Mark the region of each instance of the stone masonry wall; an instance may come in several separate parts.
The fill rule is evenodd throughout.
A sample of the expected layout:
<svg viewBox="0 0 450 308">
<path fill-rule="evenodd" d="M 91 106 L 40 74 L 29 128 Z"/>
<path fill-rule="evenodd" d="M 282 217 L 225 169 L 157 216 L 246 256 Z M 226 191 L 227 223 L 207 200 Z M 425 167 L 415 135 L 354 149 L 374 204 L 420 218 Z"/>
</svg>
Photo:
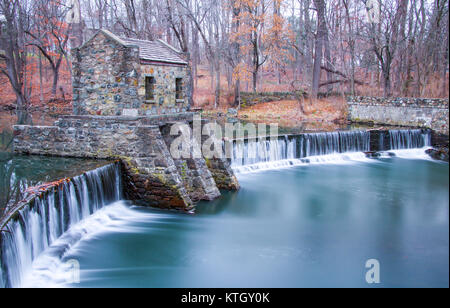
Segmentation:
<svg viewBox="0 0 450 308">
<path fill-rule="evenodd" d="M 92 121 L 62 119 L 51 127 L 15 126 L 14 152 L 18 153 L 75 157 L 86 157 L 104 159 L 120 159 L 124 165 L 125 188 L 126 197 L 149 206 L 173 209 L 189 210 L 193 209 L 193 203 L 186 191 L 180 176 L 162 137 L 158 126 L 140 126 L 134 121 L 118 120 L 110 121 L 99 119 Z"/>
<path fill-rule="evenodd" d="M 240 185 L 231 167 L 231 159 L 227 158 L 215 158 L 213 159 L 206 159 L 206 164 L 212 175 L 215 181 L 218 188 L 225 190 L 240 190 Z M 204 135 L 201 136 L 202 140 L 201 143 L 205 145 L 205 143 L 209 137 Z M 194 124 L 195 123 L 191 122 L 191 129 L 194 129 Z M 203 121 L 202 126 L 208 123 L 207 121 Z"/>
<path fill-rule="evenodd" d="M 191 199 L 195 202 L 202 200 L 206 200 L 210 201 L 218 198 L 221 194 L 207 165 L 205 159 L 197 159 L 192 158 L 188 159 L 174 159 L 176 165 L 179 173 L 181 176 L 185 187 Z M 172 143 L 177 136 L 171 136 L 170 132 L 171 130 L 171 124 L 168 123 L 161 128 L 162 134 L 168 148 L 169 148 Z"/>
<path fill-rule="evenodd" d="M 141 104 L 138 94 L 138 78 L 140 70 L 139 50 L 137 46 L 133 48 L 124 46 L 100 32 L 92 41 L 78 49 L 74 49 L 73 64 L 73 98 L 74 114 L 79 115 L 102 115 L 111 116 L 122 115 L 124 109 L 128 109 L 139 108 Z"/>
<path fill-rule="evenodd" d="M 394 98 L 390 99 L 370 97 L 348 97 L 349 111 L 349 119 L 354 122 L 364 123 L 371 122 L 376 124 L 385 125 L 404 126 L 428 128 L 432 129 L 437 132 L 448 136 L 449 132 L 449 120 L 448 99 L 427 99 L 405 98 Z"/>
<path fill-rule="evenodd" d="M 188 104 L 185 91 L 187 83 L 188 73 L 188 67 L 181 65 L 155 64 L 143 63 L 139 56 L 139 46 L 124 46 L 100 31 L 93 39 L 83 46 L 73 50 L 73 98 L 74 114 L 78 115 L 129 116 L 144 116 L 185 112 Z M 151 76 L 156 78 L 155 93 L 155 101 L 145 101 L 145 76 Z M 183 100 L 176 100 L 176 78 L 183 78 Z"/>
<path fill-rule="evenodd" d="M 167 65 L 161 65 L 141 64 L 141 73 L 139 77 L 139 91 L 138 89 L 139 98 L 143 101 L 139 115 L 151 115 L 156 113 L 159 108 L 162 113 L 174 113 L 185 112 L 188 101 L 186 95 L 186 87 L 188 83 L 188 78 L 187 69 L 185 66 Z M 156 82 L 155 87 L 155 99 L 152 101 L 145 101 L 145 79 L 147 76 L 154 77 Z M 182 100 L 176 100 L 176 78 L 180 78 L 183 80 L 182 87 Z"/>
<path fill-rule="evenodd" d="M 66 116 L 57 121 L 54 126 L 14 126 L 14 152 L 22 154 L 26 154 L 121 160 L 123 164 L 124 188 L 126 198 L 135 201 L 138 205 L 157 207 L 167 209 L 178 209 L 188 211 L 194 209 L 194 203 L 200 200 L 212 200 L 220 196 L 218 188 L 226 188 L 221 185 L 216 185 L 213 175 L 204 159 L 180 161 L 174 161 L 168 148 L 169 137 L 162 134 L 157 118 L 133 118 L 94 116 Z M 225 170 L 223 175 L 228 174 L 235 179 L 234 175 L 231 170 Z M 185 114 L 179 117 L 186 118 Z M 172 119 L 177 118 L 171 114 Z"/>
</svg>

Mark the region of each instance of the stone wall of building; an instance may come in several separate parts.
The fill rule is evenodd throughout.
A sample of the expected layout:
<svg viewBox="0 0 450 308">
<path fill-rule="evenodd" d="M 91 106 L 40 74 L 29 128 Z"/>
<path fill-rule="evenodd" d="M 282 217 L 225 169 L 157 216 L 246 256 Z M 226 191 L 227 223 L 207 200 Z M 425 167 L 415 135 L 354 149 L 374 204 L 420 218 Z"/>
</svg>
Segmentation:
<svg viewBox="0 0 450 308">
<path fill-rule="evenodd" d="M 404 126 L 413 127 L 430 128 L 437 132 L 448 136 L 449 132 L 449 118 L 448 99 L 429 99 L 407 98 L 394 98 L 390 99 L 370 97 L 348 97 L 349 111 L 349 118 L 352 122 L 365 123 L 371 123 L 383 125 Z"/>
<path fill-rule="evenodd" d="M 187 66 L 173 64 L 173 65 L 155 63 L 151 64 L 142 62 L 139 56 L 139 46 L 124 46 L 100 31 L 93 39 L 82 46 L 73 50 L 73 103 L 75 115 L 130 116 L 144 116 L 185 112 L 189 102 L 186 96 L 186 89 L 188 74 Z M 145 76 L 156 77 L 155 101 L 145 101 Z M 175 96 L 176 78 L 183 78 L 183 99 L 177 101 Z"/>
<path fill-rule="evenodd" d="M 144 119 L 116 117 L 92 116 L 66 116 L 57 121 L 54 126 L 14 126 L 14 153 L 41 155 L 121 160 L 123 164 L 123 171 L 126 198 L 134 201 L 140 205 L 170 209 L 193 210 L 195 201 L 204 200 L 211 200 L 220 196 L 218 187 L 225 188 L 216 185 L 213 175 L 204 159 L 176 161 L 171 157 L 168 137 L 162 135 L 157 117 Z M 231 170 L 225 170 L 224 173 L 234 177 Z M 179 118 L 185 118 L 187 114 L 181 114 Z"/>
<path fill-rule="evenodd" d="M 185 112 L 188 102 L 186 93 L 186 89 L 188 82 L 187 66 L 175 65 L 165 65 L 143 64 L 141 66 L 141 73 L 139 79 L 139 89 L 138 93 L 143 102 L 139 115 L 150 115 L 155 114 L 158 109 L 161 109 L 161 113 L 174 113 Z M 147 76 L 154 77 L 156 82 L 154 94 L 155 99 L 151 101 L 145 101 L 145 79 Z M 178 100 L 176 98 L 176 78 L 180 78 L 183 80 L 182 87 L 182 99 Z"/>
<path fill-rule="evenodd" d="M 73 99 L 74 113 L 77 115 L 100 115 L 111 116 L 122 115 L 125 109 L 139 108 L 141 104 L 138 94 L 139 75 L 140 69 L 139 51 L 138 47 L 125 47 L 101 32 L 89 42 L 80 48 L 73 50 Z"/>
</svg>

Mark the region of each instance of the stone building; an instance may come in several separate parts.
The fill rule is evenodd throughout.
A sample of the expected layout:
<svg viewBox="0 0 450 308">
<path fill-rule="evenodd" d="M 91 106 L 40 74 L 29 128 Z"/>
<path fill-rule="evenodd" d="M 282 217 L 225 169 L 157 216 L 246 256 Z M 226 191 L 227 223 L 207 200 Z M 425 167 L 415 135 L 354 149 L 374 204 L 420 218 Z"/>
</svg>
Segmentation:
<svg viewBox="0 0 450 308">
<path fill-rule="evenodd" d="M 89 40 L 83 46 L 73 49 L 73 102 L 75 115 L 133 116 L 144 116 L 185 112 L 189 109 L 189 99 L 186 92 L 189 75 L 189 67 L 181 52 L 161 40 L 147 41 L 125 38 L 120 38 L 107 30 L 100 30 Z"/>
</svg>

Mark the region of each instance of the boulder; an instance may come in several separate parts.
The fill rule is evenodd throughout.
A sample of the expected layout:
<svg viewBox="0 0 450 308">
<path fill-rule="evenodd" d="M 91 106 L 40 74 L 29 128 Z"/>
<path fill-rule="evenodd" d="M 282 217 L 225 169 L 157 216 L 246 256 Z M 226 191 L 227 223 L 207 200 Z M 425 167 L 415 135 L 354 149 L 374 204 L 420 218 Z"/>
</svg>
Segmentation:
<svg viewBox="0 0 450 308">
<path fill-rule="evenodd" d="M 435 149 L 431 149 L 426 152 L 430 157 L 436 160 L 440 160 L 442 161 L 449 162 L 449 157 L 448 148 L 439 148 Z"/>
</svg>

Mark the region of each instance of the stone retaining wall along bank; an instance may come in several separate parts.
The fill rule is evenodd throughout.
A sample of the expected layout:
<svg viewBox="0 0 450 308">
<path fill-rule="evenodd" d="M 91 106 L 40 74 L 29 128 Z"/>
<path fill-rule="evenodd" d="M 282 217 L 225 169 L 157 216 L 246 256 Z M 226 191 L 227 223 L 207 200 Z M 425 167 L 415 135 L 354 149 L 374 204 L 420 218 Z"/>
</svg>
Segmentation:
<svg viewBox="0 0 450 308">
<path fill-rule="evenodd" d="M 448 99 L 433 99 L 411 98 L 387 98 L 365 97 L 350 97 L 347 99 L 349 106 L 349 117 L 352 122 L 365 123 L 371 123 L 383 125 L 405 126 L 412 127 L 430 128 L 437 132 L 448 136 L 449 132 L 449 114 Z"/>
<path fill-rule="evenodd" d="M 217 187 L 223 188 L 224 176 L 234 185 L 227 185 L 228 189 L 239 189 L 238 184 L 233 172 L 226 162 L 218 162 L 211 164 L 215 167 L 210 173 L 206 160 L 202 159 L 187 161 L 175 161 L 170 154 L 168 143 L 170 139 L 165 130 L 161 129 L 168 120 L 178 121 L 189 123 L 188 114 L 180 114 L 179 118 L 173 115 L 169 118 L 135 118 L 113 117 L 79 116 L 67 116 L 57 121 L 54 126 L 14 126 L 14 152 L 22 154 L 27 154 L 106 159 L 119 159 L 123 162 L 124 192 L 126 198 L 134 201 L 140 205 L 170 209 L 193 210 L 195 201 L 204 200 L 211 200 L 221 195 Z M 221 168 L 220 186 L 216 185 L 215 176 L 218 172 L 215 168 Z"/>
</svg>

